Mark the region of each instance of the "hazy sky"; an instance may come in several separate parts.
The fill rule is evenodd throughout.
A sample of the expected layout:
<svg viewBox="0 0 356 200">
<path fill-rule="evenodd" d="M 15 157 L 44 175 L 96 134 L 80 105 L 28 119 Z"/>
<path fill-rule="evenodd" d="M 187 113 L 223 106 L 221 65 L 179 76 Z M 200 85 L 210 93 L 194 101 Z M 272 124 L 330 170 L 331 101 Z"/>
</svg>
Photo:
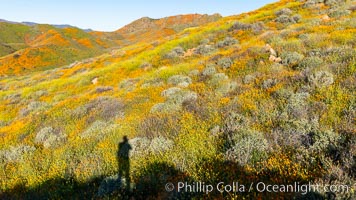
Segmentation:
<svg viewBox="0 0 356 200">
<path fill-rule="evenodd" d="M 0 19 L 19 22 L 28 21 L 40 23 L 59 24 L 69 24 L 83 28 L 91 28 L 95 30 L 108 31 L 116 30 L 132 21 L 145 16 L 153 18 L 160 18 L 173 15 L 198 13 L 201 14 L 208 14 L 219 13 L 224 16 L 232 15 L 254 10 L 266 4 L 277 1 L 275 0 L 252 0 L 248 1 L 226 0 L 145 0 L 99 0 L 101 1 L 93 0 L 0 0 Z"/>
</svg>

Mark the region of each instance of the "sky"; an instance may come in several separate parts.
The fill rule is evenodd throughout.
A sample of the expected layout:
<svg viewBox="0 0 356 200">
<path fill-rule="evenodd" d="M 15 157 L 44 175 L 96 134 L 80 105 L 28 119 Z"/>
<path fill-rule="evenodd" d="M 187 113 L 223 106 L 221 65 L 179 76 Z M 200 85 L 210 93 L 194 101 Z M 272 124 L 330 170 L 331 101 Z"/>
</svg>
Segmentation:
<svg viewBox="0 0 356 200">
<path fill-rule="evenodd" d="M 143 0 L 61 0 L 0 0 L 0 19 L 4 19 L 10 21 L 21 22 L 25 21 L 46 24 L 68 24 L 82 28 L 89 28 L 100 31 L 114 31 L 131 22 L 142 17 L 149 17 L 154 19 L 181 14 L 211 14 L 218 13 L 224 16 L 234 15 L 245 12 L 251 11 L 277 0 L 251 0 L 249 1 L 225 0 Z"/>
</svg>

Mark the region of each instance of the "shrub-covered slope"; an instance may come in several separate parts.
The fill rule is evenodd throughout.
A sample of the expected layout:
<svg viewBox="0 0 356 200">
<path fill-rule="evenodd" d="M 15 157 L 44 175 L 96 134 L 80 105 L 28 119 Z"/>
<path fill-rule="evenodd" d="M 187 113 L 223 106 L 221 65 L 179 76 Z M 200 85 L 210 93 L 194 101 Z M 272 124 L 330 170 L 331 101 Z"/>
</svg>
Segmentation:
<svg viewBox="0 0 356 200">
<path fill-rule="evenodd" d="M 96 56 L 129 45 L 135 44 L 139 42 L 149 42 L 168 37 L 177 33 L 185 28 L 203 25 L 217 20 L 222 17 L 218 15 L 201 15 L 196 14 L 192 15 L 182 15 L 169 17 L 161 19 L 154 19 L 144 18 L 137 20 L 126 26 L 114 32 L 90 32 L 74 27 L 63 25 L 44 25 L 32 23 L 24 24 L 4 21 L 0 22 L 0 76 L 27 74 L 36 71 L 54 68 Z"/>
<path fill-rule="evenodd" d="M 161 38 L 154 42 L 141 42 L 118 49 L 94 58 L 67 66 L 22 76 L 4 78 L 0 79 L 0 159 L 0 185 L 3 198 L 112 198 L 122 199 L 131 196 L 140 199 L 151 198 L 257 199 L 267 197 L 272 199 L 321 198 L 335 195 L 341 199 L 355 197 L 356 154 L 355 99 L 356 71 L 355 2 L 338 0 L 330 1 L 297 1 L 283 0 L 249 13 L 223 18 L 215 22 L 195 28 L 188 28 L 168 38 Z M 349 191 L 330 193 L 323 190 L 307 193 L 299 192 L 263 193 L 254 189 L 249 192 L 233 193 L 214 191 L 208 194 L 198 193 L 166 192 L 165 186 L 169 181 L 176 186 L 179 181 L 188 183 L 201 182 L 212 184 L 237 182 L 248 185 L 262 181 L 267 184 L 285 185 L 290 184 L 347 185 Z M 127 136 L 132 147 L 130 158 L 131 193 L 123 190 L 128 180 L 117 176 L 118 171 L 117 150 L 123 136 Z"/>
</svg>

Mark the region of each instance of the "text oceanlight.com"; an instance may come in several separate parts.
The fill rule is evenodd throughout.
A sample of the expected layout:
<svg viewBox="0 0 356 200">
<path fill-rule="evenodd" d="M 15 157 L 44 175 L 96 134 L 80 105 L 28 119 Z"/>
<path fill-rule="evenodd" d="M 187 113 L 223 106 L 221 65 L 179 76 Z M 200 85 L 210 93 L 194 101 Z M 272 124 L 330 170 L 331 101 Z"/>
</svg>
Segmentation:
<svg viewBox="0 0 356 200">
<path fill-rule="evenodd" d="M 351 187 L 347 185 L 328 185 L 310 184 L 312 183 L 305 184 L 301 184 L 297 182 L 290 184 L 269 184 L 262 182 L 253 183 L 245 184 L 241 184 L 238 182 L 224 183 L 226 182 L 220 182 L 216 184 L 208 184 L 204 182 L 194 182 L 190 183 L 186 182 L 179 182 L 175 184 L 171 183 L 167 183 L 165 186 L 166 191 L 170 192 L 173 191 L 191 193 L 203 193 L 208 194 L 215 191 L 223 193 L 225 192 L 232 193 L 258 192 L 260 193 L 264 192 L 269 193 L 297 193 L 306 194 L 310 192 L 323 192 L 344 193 L 348 193 L 351 191 Z"/>
</svg>

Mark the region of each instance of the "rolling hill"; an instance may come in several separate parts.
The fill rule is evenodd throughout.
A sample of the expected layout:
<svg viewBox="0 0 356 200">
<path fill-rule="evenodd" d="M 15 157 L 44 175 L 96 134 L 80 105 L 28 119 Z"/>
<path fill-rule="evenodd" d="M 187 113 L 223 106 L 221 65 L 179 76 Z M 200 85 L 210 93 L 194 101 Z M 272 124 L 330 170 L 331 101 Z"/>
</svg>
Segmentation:
<svg viewBox="0 0 356 200">
<path fill-rule="evenodd" d="M 303 1 L 282 0 L 250 12 L 228 17 L 197 15 L 174 16 L 157 20 L 144 17 L 112 33 L 96 32 L 89 33 L 73 28 L 58 29 L 45 25 L 27 26 L 0 22 L 0 32 L 6 30 L 7 34 L 0 34 L 3 52 L 15 52 L 0 59 L 3 76 L 0 81 L 0 198 L 10 199 L 195 199 L 323 199 L 327 198 L 350 199 L 355 198 L 356 170 L 356 74 L 356 2 L 348 0 L 311 0 Z M 122 162 L 119 143 L 127 136 L 131 147 L 129 177 L 118 176 Z M 203 183 L 214 186 L 212 192 L 179 191 L 180 184 Z M 268 192 L 255 185 L 277 185 L 276 192 Z M 282 186 L 294 185 L 303 186 L 296 190 L 283 191 Z M 231 192 L 228 186 L 237 182 L 242 190 Z M 325 188 L 311 191 L 304 189 L 311 184 Z M 331 184 L 339 189 L 332 192 L 326 190 Z M 222 182 L 226 187 L 221 192 L 217 185 Z M 20 67 L 25 67 L 30 73 L 25 73 Z"/>
<path fill-rule="evenodd" d="M 162 19 L 152 19 L 144 18 L 136 21 L 112 33 L 97 32 L 84 30 L 68 25 L 45 25 L 26 22 L 20 23 L 5 21 L 0 21 L 0 76 L 19 74 L 23 74 L 40 70 L 54 68 L 99 55 L 114 49 L 142 42 L 146 42 L 158 40 L 177 33 L 185 28 L 202 25 L 218 20 L 221 16 L 217 15 L 196 15 L 188 15 L 174 16 Z"/>
</svg>

